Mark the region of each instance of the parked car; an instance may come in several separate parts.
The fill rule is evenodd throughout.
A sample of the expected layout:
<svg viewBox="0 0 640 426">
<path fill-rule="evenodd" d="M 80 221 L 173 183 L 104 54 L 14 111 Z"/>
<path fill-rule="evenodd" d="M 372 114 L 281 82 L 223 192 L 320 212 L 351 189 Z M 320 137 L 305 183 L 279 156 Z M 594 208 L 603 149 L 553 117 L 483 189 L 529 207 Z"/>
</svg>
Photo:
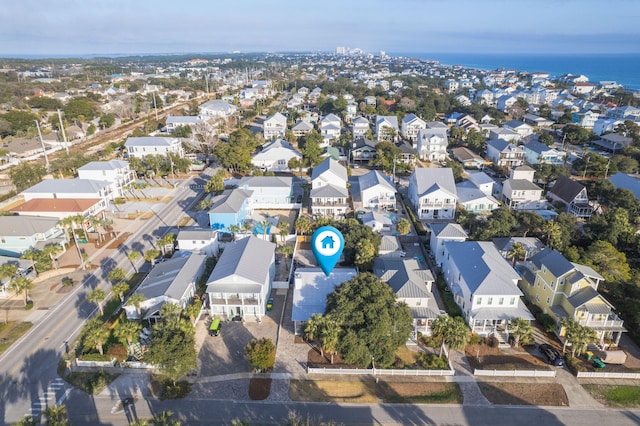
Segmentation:
<svg viewBox="0 0 640 426">
<path fill-rule="evenodd" d="M 540 351 L 545 358 L 548 363 L 555 366 L 564 366 L 564 360 L 562 356 L 552 346 L 548 344 L 542 344 L 538 347 Z"/>
</svg>

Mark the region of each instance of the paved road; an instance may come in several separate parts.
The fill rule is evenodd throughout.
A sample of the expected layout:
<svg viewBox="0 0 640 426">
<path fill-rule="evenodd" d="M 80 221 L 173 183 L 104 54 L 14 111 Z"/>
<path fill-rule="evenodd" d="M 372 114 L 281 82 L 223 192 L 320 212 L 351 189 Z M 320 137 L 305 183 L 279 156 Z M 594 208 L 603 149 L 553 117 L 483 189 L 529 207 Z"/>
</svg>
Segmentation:
<svg viewBox="0 0 640 426">
<path fill-rule="evenodd" d="M 144 419 L 168 409 L 185 424 L 229 425 L 234 418 L 255 425 L 284 425 L 290 412 L 300 413 L 303 418 L 330 420 L 349 425 L 427 425 L 431 424 L 482 425 L 492 426 L 499 425 L 539 426 L 562 425 L 588 426 L 593 425 L 613 425 L 620 426 L 640 424 L 640 411 L 597 409 L 572 410 L 568 408 L 545 408 L 517 406 L 476 406 L 385 404 L 376 405 L 354 404 L 262 402 L 240 402 L 184 399 L 176 401 L 138 400 L 132 410 L 124 411 L 120 402 L 107 397 L 92 397 L 82 394 L 73 400 L 79 402 L 68 407 L 70 419 L 73 424 L 102 424 L 125 425 L 132 419 Z"/>
<path fill-rule="evenodd" d="M 97 287 L 108 290 L 110 285 L 105 279 L 109 271 L 115 267 L 121 267 L 130 272 L 134 268 L 125 256 L 131 249 L 143 251 L 151 247 L 156 239 L 168 232 L 182 215 L 195 203 L 202 191 L 203 177 L 195 177 L 184 182 L 173 191 L 174 198 L 168 204 L 156 204 L 152 209 L 155 213 L 151 219 L 134 221 L 128 230 L 133 233 L 120 250 L 114 256 L 102 260 L 99 268 L 87 274 L 81 286 L 78 286 L 57 305 L 45 314 L 40 322 L 0 357 L 0 397 L 3 402 L 0 406 L 0 425 L 14 422 L 26 415 L 39 415 L 46 406 L 63 400 L 67 397 L 70 387 L 58 378 L 57 367 L 62 355 L 68 348 L 68 342 L 72 342 L 87 319 L 95 315 L 96 310 L 95 305 L 86 300 L 87 294 Z M 204 173 L 210 176 L 212 169 L 206 169 Z"/>
</svg>

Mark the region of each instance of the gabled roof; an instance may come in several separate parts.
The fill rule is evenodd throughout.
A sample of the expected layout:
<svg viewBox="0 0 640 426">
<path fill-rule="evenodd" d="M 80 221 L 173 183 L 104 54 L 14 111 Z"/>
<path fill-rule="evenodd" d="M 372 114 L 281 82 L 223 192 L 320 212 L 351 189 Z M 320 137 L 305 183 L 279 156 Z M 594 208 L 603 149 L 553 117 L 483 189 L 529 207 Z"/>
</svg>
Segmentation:
<svg viewBox="0 0 640 426">
<path fill-rule="evenodd" d="M 383 225 L 391 226 L 393 224 L 391 220 L 383 214 L 373 211 L 368 211 L 363 214 L 360 218 L 363 224 L 366 224 L 374 221 L 379 223 Z M 384 235 L 383 238 L 384 240 Z"/>
<path fill-rule="evenodd" d="M 428 270 L 421 269 L 416 259 L 402 259 L 383 257 L 377 257 L 374 263 L 374 272 L 380 279 L 388 283 L 398 298 L 433 298 L 432 293 L 427 289 L 426 282 L 435 282 L 432 272 Z"/>
<path fill-rule="evenodd" d="M 331 184 L 327 184 L 316 188 L 311 189 L 310 194 L 310 198 L 344 198 L 348 197 L 348 189 L 346 188 L 338 187 Z"/>
<path fill-rule="evenodd" d="M 540 142 L 535 140 L 531 140 L 531 141 L 525 144 L 524 145 L 525 148 L 530 150 L 538 154 L 541 154 L 546 153 L 551 151 L 558 152 L 555 149 L 548 146 Z"/>
<path fill-rule="evenodd" d="M 593 287 L 587 286 L 568 298 L 569 303 L 575 308 L 580 307 L 596 299 L 605 303 L 609 308 L 607 313 L 610 313 L 612 305 L 597 292 Z"/>
<path fill-rule="evenodd" d="M 502 125 L 511 129 L 515 129 L 519 127 L 525 126 L 526 127 L 531 127 L 531 126 L 519 120 L 510 120 L 506 122 Z"/>
<path fill-rule="evenodd" d="M 183 296 L 189 285 L 196 282 L 199 277 L 197 276 L 207 257 L 208 256 L 192 253 L 189 255 L 170 259 L 156 265 L 152 269 L 139 286 L 136 291 L 136 293 L 142 294 L 147 300 L 162 296 L 166 296 L 175 300 L 179 300 Z"/>
<path fill-rule="evenodd" d="M 335 160 L 331 158 L 328 158 L 316 166 L 312 170 L 312 174 L 311 179 L 314 180 L 321 176 L 323 174 L 328 172 L 333 174 L 343 181 L 346 182 L 348 178 L 347 169 Z"/>
<path fill-rule="evenodd" d="M 397 236 L 389 235 L 382 235 L 379 251 L 382 252 L 388 252 L 386 253 L 401 251 L 402 246 Z M 363 219 L 363 223 L 367 224 L 366 223 Z"/>
<path fill-rule="evenodd" d="M 508 179 L 505 183 L 506 184 L 507 182 L 512 190 L 525 191 L 542 191 L 542 189 L 532 182 L 528 180 L 524 179 Z"/>
<path fill-rule="evenodd" d="M 329 114 L 322 118 L 321 123 L 323 125 L 327 125 L 331 123 L 340 126 L 341 122 L 341 120 L 339 117 L 332 113 Z"/>
<path fill-rule="evenodd" d="M 491 139 L 486 142 L 487 147 L 492 147 L 500 152 L 513 151 L 520 151 L 524 152 L 524 150 L 518 146 L 505 140 L 501 139 Z"/>
<path fill-rule="evenodd" d="M 477 185 L 477 186 L 485 184 L 494 184 L 495 182 L 492 178 L 483 171 L 475 170 L 467 170 L 465 171 L 468 176 L 470 181 Z"/>
<path fill-rule="evenodd" d="M 379 125 L 385 124 L 390 126 L 396 129 L 398 129 L 398 121 L 397 116 L 377 116 L 376 121 L 376 126 L 381 126 Z"/>
<path fill-rule="evenodd" d="M 521 277 L 500 254 L 492 242 L 484 241 L 470 241 L 468 242 L 445 242 L 445 250 L 450 254 L 450 258 L 458 267 L 461 277 L 468 287 L 471 294 L 476 295 L 522 295 L 515 283 Z"/>
<path fill-rule="evenodd" d="M 395 192 L 396 190 L 388 178 L 376 170 L 374 170 L 362 175 L 356 177 L 361 192 L 372 187 L 380 185 L 385 189 L 389 191 Z"/>
<path fill-rule="evenodd" d="M 543 265 L 556 277 L 560 277 L 574 270 L 575 266 L 570 262 L 558 251 L 546 249 L 541 251 L 529 259 L 539 270 Z"/>
<path fill-rule="evenodd" d="M 238 189 L 226 190 L 220 195 L 214 198 L 211 208 L 209 209 L 209 213 L 217 214 L 222 213 L 235 213 L 239 212 L 242 206 L 247 199 L 251 197 L 253 191 L 246 190 L 237 188 Z"/>
<path fill-rule="evenodd" d="M 353 125 L 355 126 L 356 124 L 361 125 L 365 125 L 369 126 L 369 120 L 362 116 L 357 116 L 353 121 Z"/>
<path fill-rule="evenodd" d="M 242 289 L 258 294 L 270 275 L 270 269 L 274 258 L 275 244 L 250 235 L 249 237 L 227 244 L 214 269 L 208 279 L 207 292 L 233 292 Z"/>
<path fill-rule="evenodd" d="M 178 142 L 177 138 L 164 137 L 152 136 L 146 136 L 142 137 L 128 137 L 125 143 L 125 146 L 146 147 L 164 146 L 169 147 L 173 145 Z"/>
<path fill-rule="evenodd" d="M 438 238 L 444 239 L 447 238 L 460 238 L 465 239 L 468 237 L 462 226 L 456 223 L 430 223 L 431 232 Z"/>
<path fill-rule="evenodd" d="M 422 196 L 438 190 L 442 190 L 456 197 L 456 191 L 455 182 L 451 168 L 416 168 L 411 178 L 410 185 L 415 183 L 417 196 Z"/>
<path fill-rule="evenodd" d="M 286 126 L 286 124 L 287 120 L 285 116 L 279 112 L 278 112 L 264 120 L 267 121 L 273 121 L 277 123 L 282 126 Z"/>
<path fill-rule="evenodd" d="M 309 131 L 313 129 L 314 127 L 312 124 L 306 121 L 298 121 L 292 128 L 293 131 Z"/>
<path fill-rule="evenodd" d="M 245 188 L 248 190 L 253 190 L 259 188 L 292 188 L 293 179 L 292 177 L 280 176 L 247 176 L 242 178 L 238 182 L 238 188 Z"/>
<path fill-rule="evenodd" d="M 560 175 L 557 179 L 553 186 L 553 187 L 548 191 L 567 203 L 571 203 L 575 199 L 578 194 L 586 188 L 578 182 L 573 180 L 566 176 Z"/>
<path fill-rule="evenodd" d="M 413 113 L 411 113 L 403 117 L 402 122 L 404 124 L 409 124 L 415 121 L 416 121 L 424 125 L 426 125 L 426 122 Z"/>
<path fill-rule="evenodd" d="M 196 116 L 168 116 L 166 119 L 166 124 L 193 124 L 202 123 L 203 121 L 200 117 Z"/>
<path fill-rule="evenodd" d="M 50 212 L 73 213 L 79 214 L 84 212 L 102 201 L 101 199 L 83 199 L 61 198 L 35 198 L 11 209 L 12 212 L 22 213 L 29 212 Z"/>
<path fill-rule="evenodd" d="M 180 229 L 176 238 L 177 241 L 184 240 L 182 241 L 193 240 L 200 240 L 209 241 L 214 239 L 218 233 L 218 231 L 207 227 L 191 227 L 187 228 L 180 228 Z"/>
<path fill-rule="evenodd" d="M 494 203 L 497 207 L 500 203 L 493 196 L 487 195 L 479 189 L 470 181 L 466 181 L 456 185 L 456 190 L 459 204 L 462 204 L 474 201 L 481 200 L 485 200 L 489 202 Z"/>
<path fill-rule="evenodd" d="M 104 181 L 89 179 L 77 179 L 47 179 L 23 191 L 23 194 L 58 194 L 59 198 L 66 194 L 76 194 L 81 193 L 90 194 L 94 194 L 98 193 L 110 185 L 108 182 Z"/>
<path fill-rule="evenodd" d="M 44 233 L 56 227 L 58 223 L 58 219 L 54 218 L 35 216 L 0 216 L 0 235 L 5 236 L 26 237 L 30 237 L 36 234 Z"/>
<path fill-rule="evenodd" d="M 375 150 L 375 148 L 378 143 L 377 141 L 372 141 L 363 137 L 358 137 L 352 144 L 352 151 L 361 150 L 359 149 L 365 148 L 365 147 L 370 149 Z"/>
<path fill-rule="evenodd" d="M 79 171 L 91 171 L 114 170 L 129 169 L 129 163 L 125 161 L 119 160 L 110 160 L 108 161 L 93 161 L 86 164 L 77 169 Z"/>
</svg>

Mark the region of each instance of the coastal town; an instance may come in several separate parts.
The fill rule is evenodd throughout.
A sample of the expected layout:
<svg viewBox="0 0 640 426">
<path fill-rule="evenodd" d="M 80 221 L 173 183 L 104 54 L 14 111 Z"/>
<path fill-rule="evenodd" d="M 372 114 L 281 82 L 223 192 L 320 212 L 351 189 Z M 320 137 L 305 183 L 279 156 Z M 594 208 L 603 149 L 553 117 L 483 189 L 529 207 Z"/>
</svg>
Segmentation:
<svg viewBox="0 0 640 426">
<path fill-rule="evenodd" d="M 589 424 L 615 416 L 615 425 L 637 422 L 640 393 L 640 219 L 640 94 L 613 81 L 590 81 L 588 76 L 507 69 L 484 70 L 340 47 L 334 52 L 151 56 L 65 60 L 0 60 L 0 307 L 6 314 L 0 330 L 4 405 L 1 423 L 34 424 L 59 417 L 72 424 L 129 424 L 163 416 L 187 424 L 351 424 L 356 415 L 341 403 L 367 404 L 367 415 L 382 424 L 467 424 L 474 415 L 492 424 L 509 415 L 520 423 Z M 344 235 L 344 250 L 336 267 L 327 275 L 312 252 L 311 235 L 327 224 Z M 317 402 L 335 404 L 335 417 Z M 239 404 L 235 413 L 224 408 L 231 402 Z"/>
</svg>

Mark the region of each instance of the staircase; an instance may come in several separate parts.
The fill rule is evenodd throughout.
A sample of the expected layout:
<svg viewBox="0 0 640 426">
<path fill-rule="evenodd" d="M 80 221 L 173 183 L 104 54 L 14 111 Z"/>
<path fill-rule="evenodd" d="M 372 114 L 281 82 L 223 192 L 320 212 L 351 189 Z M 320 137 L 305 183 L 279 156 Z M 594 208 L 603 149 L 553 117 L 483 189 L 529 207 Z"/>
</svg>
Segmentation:
<svg viewBox="0 0 640 426">
<path fill-rule="evenodd" d="M 493 334 L 496 338 L 498 341 L 498 347 L 500 348 L 511 347 L 508 343 L 508 332 L 504 330 L 500 330 L 496 329 Z"/>
</svg>

